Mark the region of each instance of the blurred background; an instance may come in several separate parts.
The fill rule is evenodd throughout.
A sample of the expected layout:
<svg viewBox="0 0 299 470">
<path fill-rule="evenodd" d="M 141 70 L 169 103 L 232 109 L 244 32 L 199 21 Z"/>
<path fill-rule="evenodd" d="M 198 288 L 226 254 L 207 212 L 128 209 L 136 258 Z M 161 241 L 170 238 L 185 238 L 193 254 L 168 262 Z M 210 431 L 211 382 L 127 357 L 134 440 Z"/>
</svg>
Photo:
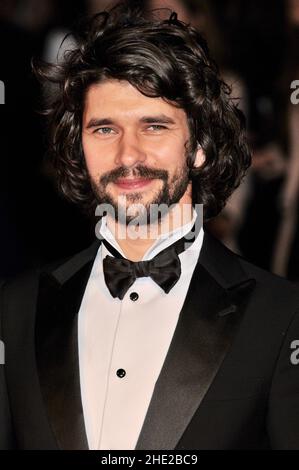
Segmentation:
<svg viewBox="0 0 299 470">
<path fill-rule="evenodd" d="M 221 214 L 209 224 L 210 230 L 228 246 L 259 266 L 299 283 L 299 103 L 294 81 L 299 80 L 299 0 L 253 0 L 246 2 L 239 0 L 149 0 L 143 2 L 146 9 L 167 7 L 177 12 L 180 19 L 197 27 L 207 39 L 212 54 L 219 65 L 223 78 L 231 85 L 233 96 L 247 118 L 248 136 L 253 152 L 253 164 L 242 184 L 230 199 Z M 5 84 L 5 104 L 0 104 L 0 153 L 1 157 L 0 186 L 0 277 L 11 276 L 36 265 L 69 255 L 87 246 L 94 236 L 94 225 L 74 206 L 64 201 L 56 191 L 45 158 L 47 148 L 45 122 L 38 112 L 43 107 L 43 96 L 39 85 L 31 74 L 30 66 L 31 56 L 39 57 L 51 62 L 57 61 L 63 50 L 72 46 L 72 38 L 67 40 L 58 54 L 60 44 L 66 34 L 79 19 L 113 5 L 113 1 L 95 0 L 0 0 L 0 80 Z"/>
</svg>

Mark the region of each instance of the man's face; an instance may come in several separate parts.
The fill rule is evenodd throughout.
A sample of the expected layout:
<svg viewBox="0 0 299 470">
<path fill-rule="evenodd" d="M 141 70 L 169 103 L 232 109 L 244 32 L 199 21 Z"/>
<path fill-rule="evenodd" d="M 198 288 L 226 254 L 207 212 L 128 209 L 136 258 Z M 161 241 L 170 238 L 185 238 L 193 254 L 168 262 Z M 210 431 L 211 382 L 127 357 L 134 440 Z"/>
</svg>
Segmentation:
<svg viewBox="0 0 299 470">
<path fill-rule="evenodd" d="M 143 204 L 148 217 L 151 204 L 191 204 L 191 184 L 188 177 L 188 169 L 186 163 L 186 144 L 189 139 L 189 129 L 185 111 L 165 102 L 163 99 L 146 97 L 126 81 L 110 80 L 91 86 L 87 92 L 82 122 L 82 141 L 85 158 L 93 189 L 98 202 L 113 205 L 117 220 L 119 216 L 118 206 L 124 211 L 133 204 Z M 138 214 L 131 213 L 126 218 L 126 224 Z M 120 202 L 120 196 L 125 196 L 125 202 Z M 202 158 L 199 154 L 197 160 Z"/>
</svg>

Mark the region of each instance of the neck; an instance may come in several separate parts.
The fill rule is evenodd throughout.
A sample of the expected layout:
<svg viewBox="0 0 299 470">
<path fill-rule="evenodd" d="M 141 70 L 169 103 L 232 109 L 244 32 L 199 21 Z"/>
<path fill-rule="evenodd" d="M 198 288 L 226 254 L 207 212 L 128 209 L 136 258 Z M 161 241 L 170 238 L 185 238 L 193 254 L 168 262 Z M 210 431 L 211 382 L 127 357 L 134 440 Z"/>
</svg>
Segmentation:
<svg viewBox="0 0 299 470">
<path fill-rule="evenodd" d="M 193 217 L 193 208 L 191 203 L 186 203 L 182 204 L 178 203 L 158 222 L 142 226 L 137 224 L 133 225 L 125 226 L 117 222 L 108 215 L 107 218 L 107 225 L 127 258 L 133 261 L 141 261 L 145 254 L 154 244 L 160 235 L 169 233 L 191 222 Z"/>
</svg>

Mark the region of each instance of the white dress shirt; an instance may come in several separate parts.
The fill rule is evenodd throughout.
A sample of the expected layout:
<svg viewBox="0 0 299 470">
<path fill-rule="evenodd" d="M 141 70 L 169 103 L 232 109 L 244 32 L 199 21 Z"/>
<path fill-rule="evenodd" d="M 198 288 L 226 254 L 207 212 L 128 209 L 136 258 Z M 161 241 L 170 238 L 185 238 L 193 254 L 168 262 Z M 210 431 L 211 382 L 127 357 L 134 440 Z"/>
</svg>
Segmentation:
<svg viewBox="0 0 299 470">
<path fill-rule="evenodd" d="M 103 272 L 103 259 L 110 253 L 103 244 L 99 247 L 80 307 L 78 325 L 79 360 L 81 392 L 84 417 L 89 448 L 95 450 L 133 450 L 136 445 L 153 392 L 171 342 L 201 248 L 203 237 L 203 229 L 201 228 L 195 241 L 179 256 L 181 263 L 181 277 L 167 295 L 150 277 L 137 278 L 122 300 L 112 297 L 105 283 Z M 192 222 L 159 237 L 145 254 L 142 260 L 148 260 L 189 232 L 197 216 L 194 210 Z M 107 225 L 106 217 L 102 217 L 100 234 L 125 257 Z M 133 292 L 138 294 L 138 300 L 131 300 L 130 296 Z"/>
</svg>

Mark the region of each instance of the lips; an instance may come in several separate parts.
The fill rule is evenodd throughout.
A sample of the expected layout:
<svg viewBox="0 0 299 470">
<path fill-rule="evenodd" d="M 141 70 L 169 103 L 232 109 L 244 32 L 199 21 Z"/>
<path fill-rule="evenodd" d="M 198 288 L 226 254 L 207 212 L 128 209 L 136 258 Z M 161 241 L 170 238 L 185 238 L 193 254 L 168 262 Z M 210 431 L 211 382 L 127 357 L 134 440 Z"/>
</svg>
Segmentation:
<svg viewBox="0 0 299 470">
<path fill-rule="evenodd" d="M 124 189 L 135 189 L 142 188 L 150 184 L 152 180 L 153 179 L 149 179 L 141 178 L 131 179 L 119 178 L 115 183 L 119 188 Z"/>
</svg>

